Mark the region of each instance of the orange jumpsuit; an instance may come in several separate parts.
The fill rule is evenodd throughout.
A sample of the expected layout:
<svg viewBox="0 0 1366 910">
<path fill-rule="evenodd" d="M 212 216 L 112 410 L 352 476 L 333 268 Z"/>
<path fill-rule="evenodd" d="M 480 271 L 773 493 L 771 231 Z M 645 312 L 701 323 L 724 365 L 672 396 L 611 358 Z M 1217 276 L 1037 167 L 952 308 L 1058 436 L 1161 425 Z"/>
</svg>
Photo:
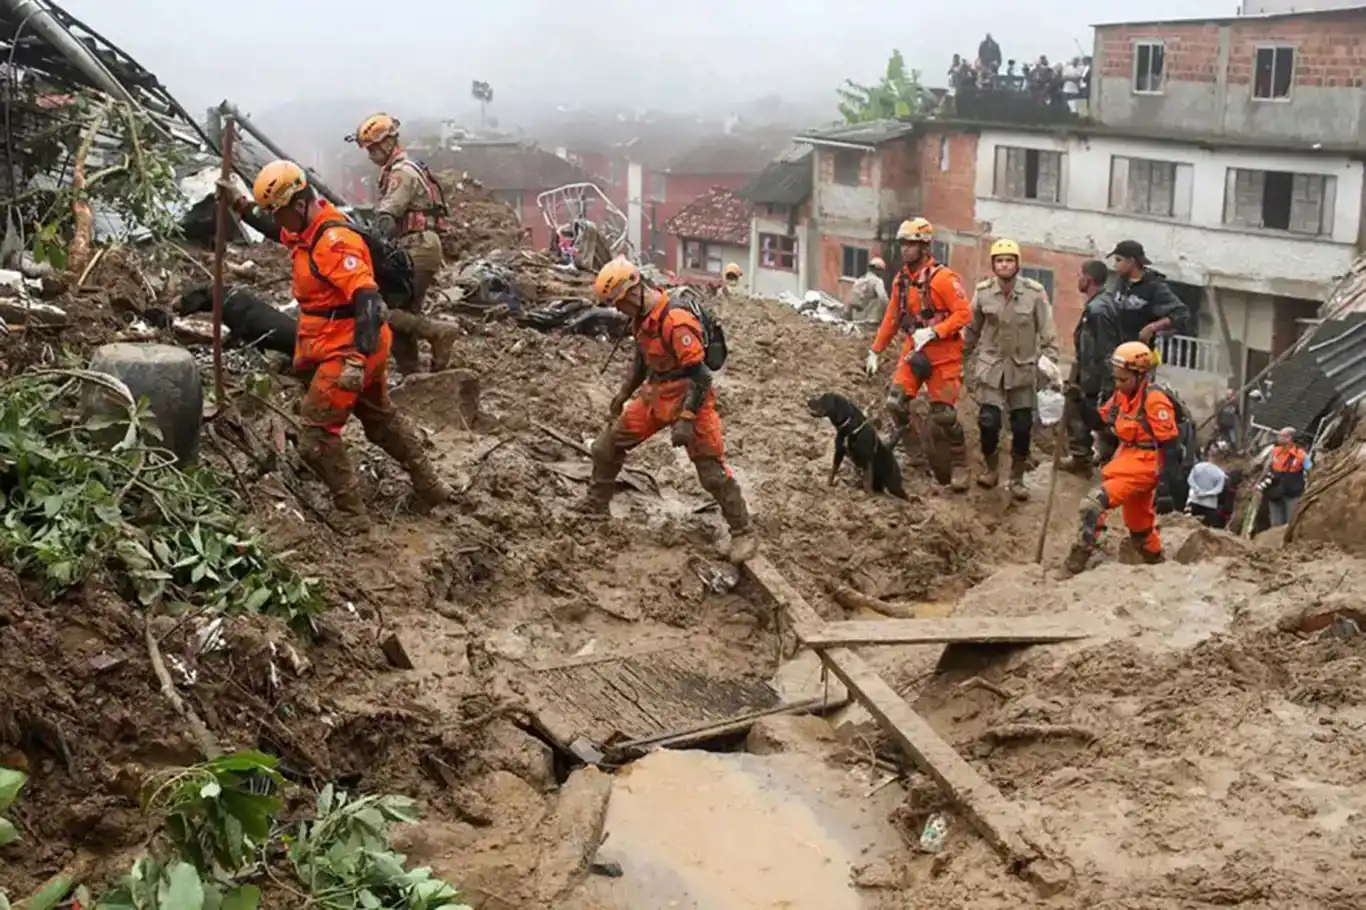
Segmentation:
<svg viewBox="0 0 1366 910">
<path fill-rule="evenodd" d="M 667 292 L 660 292 L 658 301 L 635 330 L 635 339 L 648 371 L 646 380 L 642 387 L 628 402 L 618 420 L 616 431 L 616 447 L 625 452 L 643 443 L 660 430 L 675 423 L 684 413 L 685 399 L 693 384 L 682 372 L 704 361 L 703 331 L 696 317 L 683 306 L 669 307 Z M 721 421 L 715 405 L 715 391 L 708 389 L 695 416 L 695 437 L 686 450 L 691 460 L 708 457 L 723 461 L 724 447 Z"/>
<path fill-rule="evenodd" d="M 1100 508 L 1096 529 L 1103 527 L 1105 512 L 1116 507 L 1122 508 L 1123 521 L 1135 542 L 1149 555 L 1161 554 L 1161 540 L 1156 528 L 1155 498 L 1161 472 L 1163 455 L 1160 447 L 1179 438 L 1175 407 L 1167 395 L 1144 379 L 1130 396 L 1118 390 L 1099 408 L 1100 416 L 1111 429 L 1119 444 L 1116 454 L 1101 470 L 1102 484 L 1098 497 Z M 1093 546 L 1094 539 L 1085 542 Z"/>
<path fill-rule="evenodd" d="M 380 328 L 378 349 L 366 358 L 355 350 L 355 292 L 378 289 L 367 244 L 356 232 L 337 226 L 328 227 L 314 246 L 314 239 L 325 222 L 346 222 L 345 216 L 328 202 L 322 200 L 318 214 L 300 234 L 281 230 L 281 242 L 290 250 L 292 259 L 292 292 L 300 311 L 294 362 L 296 370 L 314 372 L 299 412 L 304 424 L 339 436 L 348 418 L 359 405 L 380 415 L 389 411 L 387 365 L 393 333 L 386 324 Z M 359 389 L 344 389 L 338 381 L 348 361 L 364 367 Z M 309 263 L 311 245 L 312 258 L 321 278 L 314 275 Z"/>
<path fill-rule="evenodd" d="M 925 385 L 931 402 L 952 407 L 956 405 L 962 385 L 963 363 L 962 331 L 971 321 L 970 302 L 956 273 L 927 256 L 919 270 L 913 273 L 904 265 L 893 283 L 891 296 L 872 347 L 873 353 L 882 354 L 900 329 L 905 335 L 893 381 L 910 400 L 917 396 L 922 383 L 911 372 L 909 359 L 914 350 L 911 334 L 923 325 L 933 327 L 938 337 L 928 342 L 922 350 L 932 365 L 932 375 Z M 921 291 L 928 278 L 929 306 L 924 308 Z"/>
</svg>

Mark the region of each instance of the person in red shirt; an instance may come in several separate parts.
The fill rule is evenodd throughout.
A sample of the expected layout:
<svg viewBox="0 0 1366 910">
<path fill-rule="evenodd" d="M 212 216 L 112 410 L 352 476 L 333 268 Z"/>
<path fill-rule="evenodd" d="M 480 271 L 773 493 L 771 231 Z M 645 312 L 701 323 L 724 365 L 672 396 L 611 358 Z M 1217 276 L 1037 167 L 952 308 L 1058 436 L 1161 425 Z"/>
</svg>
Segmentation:
<svg viewBox="0 0 1366 910">
<path fill-rule="evenodd" d="M 597 297 L 629 316 L 636 347 L 631 370 L 610 405 L 613 423 L 594 441 L 592 478 L 585 511 L 606 515 L 627 453 L 666 427 L 670 427 L 672 445 L 684 448 L 695 466 L 701 486 L 716 500 L 731 532 L 730 559 L 739 564 L 755 556 L 757 546 L 743 493 L 724 460 L 724 441 L 710 371 L 706 365 L 703 326 L 687 306 L 672 302 L 667 292 L 646 286 L 638 268 L 622 256 L 602 267 L 594 283 Z"/>
<path fill-rule="evenodd" d="M 1156 495 L 1165 457 L 1175 457 L 1172 448 L 1179 440 L 1176 409 L 1169 396 L 1150 382 L 1155 360 L 1153 352 L 1144 342 L 1126 342 L 1116 348 L 1111 358 L 1116 390 L 1098 411 L 1119 445 L 1114 455 L 1102 468 L 1102 485 L 1082 501 L 1080 532 L 1066 559 L 1063 569 L 1071 575 L 1083 571 L 1097 544 L 1108 510 L 1121 507 L 1124 524 L 1146 563 L 1163 562 L 1162 543 L 1156 527 Z"/>
<path fill-rule="evenodd" d="M 388 361 L 392 340 L 367 244 L 341 212 L 309 187 L 304 170 L 294 162 L 279 160 L 263 168 L 253 184 L 254 204 L 274 222 L 273 237 L 289 249 L 292 261 L 292 294 L 300 307 L 294 369 L 312 375 L 299 409 L 303 427 L 299 441 L 300 454 L 330 489 L 335 507 L 329 523 L 345 533 L 367 530 L 370 523 L 341 433 L 352 412 L 360 421 L 367 438 L 397 460 L 409 472 L 419 499 L 428 507 L 450 499 L 451 489 L 438 477 L 412 424 L 394 409 L 388 394 Z"/>
<path fill-rule="evenodd" d="M 890 445 L 898 445 L 910 422 L 910 404 L 924 387 L 930 400 L 931 438 L 930 463 L 937 481 L 960 493 L 968 489 L 965 438 L 956 410 L 963 377 L 963 330 L 971 321 L 970 301 L 957 274 L 933 260 L 930 249 L 935 229 L 924 217 L 903 221 L 897 232 L 902 265 L 893 283 L 889 302 L 864 367 L 870 377 L 877 373 L 879 357 L 900 331 L 905 335 L 886 405 L 893 422 Z"/>
</svg>

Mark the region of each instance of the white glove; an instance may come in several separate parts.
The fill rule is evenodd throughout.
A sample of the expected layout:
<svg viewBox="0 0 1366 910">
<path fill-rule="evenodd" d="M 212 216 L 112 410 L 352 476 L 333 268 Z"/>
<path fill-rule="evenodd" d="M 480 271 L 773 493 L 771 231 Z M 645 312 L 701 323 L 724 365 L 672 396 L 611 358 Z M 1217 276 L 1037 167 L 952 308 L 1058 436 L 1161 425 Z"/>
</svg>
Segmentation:
<svg viewBox="0 0 1366 910">
<path fill-rule="evenodd" d="M 865 372 L 867 376 L 872 377 L 876 375 L 878 368 L 878 355 L 874 352 L 870 350 L 867 355 L 865 363 Z"/>
<path fill-rule="evenodd" d="M 1038 359 L 1038 366 L 1051 387 L 1056 389 L 1061 387 L 1063 378 L 1058 365 L 1049 358 L 1041 355 Z"/>
<path fill-rule="evenodd" d="M 931 327 L 923 327 L 918 329 L 913 333 L 912 338 L 914 348 L 917 352 L 924 347 L 929 342 L 938 338 L 938 333 Z"/>
</svg>

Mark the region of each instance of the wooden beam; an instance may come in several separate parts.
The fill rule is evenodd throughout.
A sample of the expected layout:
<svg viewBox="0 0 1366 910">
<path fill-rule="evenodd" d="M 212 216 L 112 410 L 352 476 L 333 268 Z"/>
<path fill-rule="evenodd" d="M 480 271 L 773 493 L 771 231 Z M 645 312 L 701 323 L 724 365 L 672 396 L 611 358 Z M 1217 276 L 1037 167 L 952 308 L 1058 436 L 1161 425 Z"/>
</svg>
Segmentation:
<svg viewBox="0 0 1366 910">
<path fill-rule="evenodd" d="M 1104 628 L 1098 623 L 1082 617 L 1046 616 L 1021 616 L 1017 617 L 976 617 L 937 619 L 902 619 L 851 621 L 829 623 L 800 637 L 809 647 L 951 643 L 1042 643 L 1081 639 L 1097 635 Z"/>
<path fill-rule="evenodd" d="M 964 815 L 1013 869 L 1029 878 L 1042 893 L 1053 893 L 1065 886 L 1067 870 L 1043 855 L 1027 832 L 1024 816 L 933 730 L 860 656 L 848 648 L 819 646 L 815 648 L 824 664 L 840 679 L 923 772 L 929 776 L 964 811 Z M 823 620 L 763 555 L 744 563 L 748 573 L 787 614 L 799 637 L 806 641 L 818 635 Z"/>
</svg>

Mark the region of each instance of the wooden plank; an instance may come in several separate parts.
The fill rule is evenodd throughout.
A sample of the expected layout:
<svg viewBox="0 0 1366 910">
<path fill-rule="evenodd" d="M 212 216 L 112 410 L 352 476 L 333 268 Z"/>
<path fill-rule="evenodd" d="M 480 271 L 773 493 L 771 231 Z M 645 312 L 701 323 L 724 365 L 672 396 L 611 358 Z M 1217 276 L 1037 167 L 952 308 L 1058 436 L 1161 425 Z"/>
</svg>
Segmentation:
<svg viewBox="0 0 1366 910">
<path fill-rule="evenodd" d="M 872 671 L 856 653 L 846 647 L 815 647 L 825 665 L 840 679 L 919 767 L 960 807 L 970 822 L 1013 869 L 1029 877 L 1042 892 L 1053 892 L 1060 888 L 1065 875 L 1033 845 L 1022 814 L 935 732 L 882 678 Z M 822 622 L 818 614 L 763 555 L 745 562 L 746 571 L 785 611 L 799 636 L 807 641 L 817 635 Z"/>
<path fill-rule="evenodd" d="M 1086 617 L 1044 616 L 1018 616 L 1014 617 L 962 617 L 942 619 L 909 619 L 859 620 L 828 623 L 816 631 L 799 636 L 810 647 L 898 644 L 904 645 L 944 643 L 1042 643 L 1081 639 L 1097 635 L 1104 626 Z"/>
</svg>

